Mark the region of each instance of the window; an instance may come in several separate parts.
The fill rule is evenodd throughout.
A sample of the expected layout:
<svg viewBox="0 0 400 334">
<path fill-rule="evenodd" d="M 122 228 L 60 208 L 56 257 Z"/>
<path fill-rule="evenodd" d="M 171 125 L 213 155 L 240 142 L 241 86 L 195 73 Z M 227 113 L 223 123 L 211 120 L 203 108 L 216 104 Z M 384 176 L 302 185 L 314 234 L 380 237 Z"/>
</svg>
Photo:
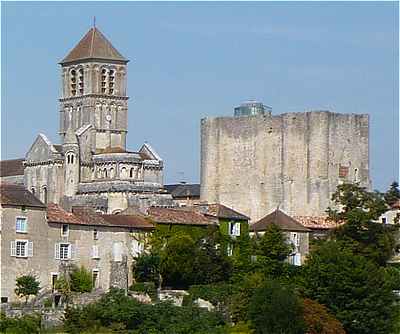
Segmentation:
<svg viewBox="0 0 400 334">
<path fill-rule="evenodd" d="M 93 240 L 98 240 L 98 230 L 96 229 L 94 229 L 93 234 Z"/>
<path fill-rule="evenodd" d="M 58 259 L 63 260 L 67 260 L 72 258 L 72 245 L 68 243 L 59 243 L 55 245 L 55 258 Z"/>
<path fill-rule="evenodd" d="M 32 257 L 33 255 L 33 242 L 26 240 L 15 240 L 11 241 L 11 256 L 18 257 Z"/>
<path fill-rule="evenodd" d="M 122 242 L 114 242 L 113 245 L 112 249 L 113 257 L 113 261 L 117 262 L 121 262 L 123 260 L 122 257 Z"/>
<path fill-rule="evenodd" d="M 32 187 L 31 190 L 31 192 L 34 196 L 35 194 L 35 188 Z"/>
<path fill-rule="evenodd" d="M 69 235 L 69 225 L 67 224 L 62 224 L 61 231 L 61 236 L 64 237 L 68 237 Z"/>
<path fill-rule="evenodd" d="M 1 297 L 1 301 L 0 302 L 3 303 L 8 303 L 8 297 Z"/>
<path fill-rule="evenodd" d="M 51 273 L 51 286 L 54 293 L 55 286 L 59 275 L 58 273 L 57 273 Z"/>
<path fill-rule="evenodd" d="M 291 232 L 290 235 L 290 241 L 292 242 L 294 246 L 299 247 L 300 245 L 300 241 L 298 233 L 294 232 Z"/>
<path fill-rule="evenodd" d="M 300 253 L 296 253 L 292 255 L 291 255 L 289 259 L 289 263 L 296 266 L 301 266 L 301 255 Z"/>
<path fill-rule="evenodd" d="M 98 259 L 100 258 L 99 253 L 99 249 L 97 245 L 93 245 L 92 248 L 92 258 L 94 259 Z"/>
<path fill-rule="evenodd" d="M 43 190 L 42 193 L 42 199 L 43 203 L 47 204 L 48 198 L 48 194 L 47 187 L 45 186 L 41 189 Z"/>
<path fill-rule="evenodd" d="M 17 217 L 16 220 L 16 232 L 19 233 L 27 233 L 27 218 L 25 217 Z"/>
<path fill-rule="evenodd" d="M 93 269 L 92 274 L 92 276 L 93 288 L 97 288 L 98 287 L 98 283 L 99 271 L 98 269 Z"/>
<path fill-rule="evenodd" d="M 236 222 L 230 222 L 229 225 L 229 235 L 234 236 L 240 236 L 240 223 Z"/>
<path fill-rule="evenodd" d="M 382 224 L 386 224 L 387 222 L 387 218 L 385 217 L 383 217 L 381 218 Z"/>
<path fill-rule="evenodd" d="M 77 91 L 76 88 L 76 81 L 77 81 L 76 77 L 76 73 L 75 69 L 72 69 L 70 73 L 70 87 L 71 95 L 74 96 L 75 96 Z"/>
</svg>

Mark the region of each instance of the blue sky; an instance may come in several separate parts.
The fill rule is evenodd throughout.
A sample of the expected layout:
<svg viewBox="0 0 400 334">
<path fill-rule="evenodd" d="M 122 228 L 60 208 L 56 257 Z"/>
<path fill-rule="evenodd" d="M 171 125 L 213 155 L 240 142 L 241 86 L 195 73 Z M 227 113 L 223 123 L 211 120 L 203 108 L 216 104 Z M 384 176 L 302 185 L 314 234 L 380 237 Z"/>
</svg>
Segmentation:
<svg viewBox="0 0 400 334">
<path fill-rule="evenodd" d="M 58 101 L 60 89 L 60 71 L 58 63 L 89 29 L 95 16 L 99 28 L 125 57 L 130 59 L 128 76 L 129 112 L 128 147 L 133 150 L 138 149 L 144 141 L 149 142 L 165 160 L 165 183 L 184 180 L 191 182 L 199 182 L 199 133 L 200 119 L 206 116 L 233 115 L 233 108 L 245 99 L 257 99 L 272 107 L 273 114 L 316 109 L 326 109 L 342 113 L 367 113 L 371 115 L 370 134 L 370 165 L 373 187 L 383 191 L 399 175 L 399 115 L 398 4 L 387 2 L 346 3 L 342 2 L 234 2 L 179 2 L 157 3 L 135 2 L 3 2 L 1 27 L 2 123 L 2 159 L 23 157 L 39 132 L 43 132 L 54 142 L 58 142 Z"/>
</svg>

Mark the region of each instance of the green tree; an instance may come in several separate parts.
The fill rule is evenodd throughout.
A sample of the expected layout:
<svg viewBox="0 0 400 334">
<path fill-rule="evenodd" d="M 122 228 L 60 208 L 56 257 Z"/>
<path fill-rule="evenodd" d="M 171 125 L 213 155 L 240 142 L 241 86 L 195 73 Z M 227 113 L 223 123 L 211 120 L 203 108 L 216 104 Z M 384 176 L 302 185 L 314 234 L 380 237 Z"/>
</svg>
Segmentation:
<svg viewBox="0 0 400 334">
<path fill-rule="evenodd" d="M 84 292 L 91 292 L 93 287 L 92 274 L 83 266 L 80 267 L 74 267 L 71 272 L 70 275 L 70 285 L 71 291 L 83 293 Z"/>
<path fill-rule="evenodd" d="M 380 268 L 376 263 L 363 256 L 355 255 L 345 243 L 339 241 L 331 240 L 325 242 L 312 252 L 303 268 L 303 279 L 302 283 L 304 295 L 328 307 L 335 316 L 343 325 L 347 333 L 358 334 L 372 333 L 377 334 L 391 333 L 396 308 L 395 304 L 397 300 L 392 290 L 392 280 L 388 282 L 388 276 L 384 268 Z"/>
<path fill-rule="evenodd" d="M 263 235 L 256 243 L 256 265 L 268 275 L 277 278 L 283 275 L 287 272 L 288 264 L 284 262 L 293 250 L 293 246 L 287 242 L 287 238 L 279 227 L 274 224 L 270 224 Z"/>
<path fill-rule="evenodd" d="M 332 199 L 339 209 L 328 208 L 329 216 L 336 221 L 345 223 L 337 228 L 334 233 L 334 238 L 343 242 L 356 253 L 367 257 L 380 265 L 385 265 L 387 261 L 393 254 L 396 244 L 396 239 L 395 235 L 398 230 L 398 226 L 390 226 L 382 224 L 376 222 L 382 213 L 387 211 L 388 207 L 382 194 L 377 192 L 369 192 L 355 184 L 343 184 L 338 186 L 337 191 L 333 194 Z"/>
<path fill-rule="evenodd" d="M 386 193 L 385 192 L 384 197 L 388 205 L 391 206 L 397 202 L 400 198 L 400 194 L 399 185 L 395 180 L 390 186 L 390 187 Z"/>
<path fill-rule="evenodd" d="M 249 318 L 254 327 L 256 334 L 303 334 L 305 331 L 305 325 L 303 319 L 303 313 L 301 301 L 290 288 L 282 285 L 276 281 L 266 281 L 264 286 L 256 290 L 250 302 L 249 309 Z"/>
<path fill-rule="evenodd" d="M 161 260 L 161 273 L 163 281 L 163 285 L 179 288 L 185 288 L 195 284 L 211 284 L 229 279 L 231 272 L 231 265 L 230 261 L 219 245 L 218 237 L 219 239 L 218 230 L 201 239 L 197 239 L 189 234 L 183 233 L 177 233 L 169 238 L 163 249 L 159 253 Z"/>
<path fill-rule="evenodd" d="M 153 282 L 157 288 L 161 282 L 160 281 L 161 274 L 160 271 L 160 260 L 161 262 L 160 255 L 152 253 L 148 254 L 144 253 L 137 257 L 133 265 L 133 276 L 137 282 Z"/>
<path fill-rule="evenodd" d="M 21 276 L 16 279 L 16 283 L 15 294 L 20 297 L 25 297 L 25 303 L 27 303 L 30 295 L 37 295 L 40 289 L 40 283 L 35 276 L 31 275 L 23 275 L 25 276 Z"/>
</svg>

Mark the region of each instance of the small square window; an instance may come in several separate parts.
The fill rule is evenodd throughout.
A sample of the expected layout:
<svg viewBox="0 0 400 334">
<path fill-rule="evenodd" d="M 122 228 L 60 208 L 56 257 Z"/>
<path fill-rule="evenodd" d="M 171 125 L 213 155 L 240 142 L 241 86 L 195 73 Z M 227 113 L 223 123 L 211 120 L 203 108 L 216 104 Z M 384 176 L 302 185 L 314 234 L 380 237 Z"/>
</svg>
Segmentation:
<svg viewBox="0 0 400 334">
<path fill-rule="evenodd" d="M 16 220 L 16 232 L 19 233 L 27 233 L 27 218 L 25 217 L 17 217 Z"/>
<path fill-rule="evenodd" d="M 383 217 L 381 218 L 382 224 L 386 224 L 387 222 L 387 218 L 385 217 Z"/>
<path fill-rule="evenodd" d="M 1 297 L 1 303 L 8 303 L 8 297 Z"/>
</svg>

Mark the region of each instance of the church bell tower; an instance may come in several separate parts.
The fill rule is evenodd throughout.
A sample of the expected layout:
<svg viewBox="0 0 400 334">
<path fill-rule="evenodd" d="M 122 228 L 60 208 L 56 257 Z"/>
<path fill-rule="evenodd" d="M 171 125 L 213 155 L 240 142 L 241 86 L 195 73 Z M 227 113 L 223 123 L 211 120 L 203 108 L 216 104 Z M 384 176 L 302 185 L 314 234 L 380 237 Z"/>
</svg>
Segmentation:
<svg viewBox="0 0 400 334">
<path fill-rule="evenodd" d="M 94 154 L 111 149 L 125 151 L 126 147 L 127 123 L 127 103 L 128 97 L 126 93 L 127 71 L 127 60 L 118 52 L 101 32 L 94 25 L 72 50 L 60 63 L 62 70 L 62 95 L 60 99 L 60 129 L 61 143 L 65 143 L 67 130 L 71 128 L 78 136 L 80 146 L 85 145 L 82 149 L 89 153 Z"/>
</svg>

